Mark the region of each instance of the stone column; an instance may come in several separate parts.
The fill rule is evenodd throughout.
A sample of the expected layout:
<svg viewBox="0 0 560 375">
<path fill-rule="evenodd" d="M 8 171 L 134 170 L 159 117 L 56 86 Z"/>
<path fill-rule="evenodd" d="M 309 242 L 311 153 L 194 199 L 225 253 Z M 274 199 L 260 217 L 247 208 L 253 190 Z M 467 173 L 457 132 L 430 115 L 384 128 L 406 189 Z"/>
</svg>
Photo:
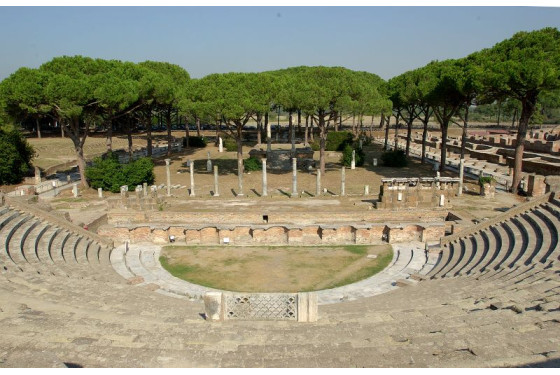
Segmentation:
<svg viewBox="0 0 560 375">
<path fill-rule="evenodd" d="M 35 167 L 35 184 L 40 184 L 42 181 L 40 168 L 39 167 Z"/>
<path fill-rule="evenodd" d="M 440 180 L 439 182 L 440 177 L 440 173 L 438 170 L 436 173 L 436 185 L 437 189 L 440 189 Z"/>
<path fill-rule="evenodd" d="M 142 186 L 143 188 L 143 196 L 146 197 L 148 196 L 148 185 L 145 181 Z"/>
<path fill-rule="evenodd" d="M 167 196 L 170 196 L 171 188 L 170 166 L 170 159 L 165 159 L 166 167 L 167 185 Z"/>
<path fill-rule="evenodd" d="M 292 121 L 291 135 L 291 139 L 292 143 L 291 147 L 292 155 L 295 156 L 295 123 L 294 125 Z"/>
<path fill-rule="evenodd" d="M 316 174 L 316 197 L 317 197 L 321 196 L 321 173 L 320 169 L 317 169 Z"/>
<path fill-rule="evenodd" d="M 128 205 L 128 186 L 126 185 L 124 185 L 120 187 L 121 198 L 121 202 L 124 207 L 127 207 Z"/>
<path fill-rule="evenodd" d="M 272 139 L 271 132 L 271 125 L 269 121 L 267 124 L 267 130 L 266 128 L 267 134 L 267 152 L 270 152 L 271 150 L 271 137 Z"/>
<path fill-rule="evenodd" d="M 207 155 L 208 155 L 207 158 L 207 172 L 212 172 L 212 162 L 210 158 L 210 152 L 208 152 Z"/>
<path fill-rule="evenodd" d="M 351 170 L 354 170 L 355 168 L 355 150 L 352 150 L 352 155 L 351 166 Z"/>
<path fill-rule="evenodd" d="M 219 143 L 218 145 L 219 149 L 219 153 L 222 153 L 223 151 L 223 141 L 221 137 L 219 137 Z"/>
<path fill-rule="evenodd" d="M 190 179 L 190 191 L 189 196 L 193 197 L 195 196 L 194 187 L 194 162 L 191 160 L 190 162 L 189 160 Z"/>
<path fill-rule="evenodd" d="M 266 157 L 261 159 L 262 163 L 262 196 L 268 196 L 267 189 L 267 161 Z M 270 141 L 270 137 L 268 140 Z"/>
<path fill-rule="evenodd" d="M 238 192 L 237 196 L 244 196 L 243 191 L 243 176 L 242 171 L 243 165 L 241 160 L 241 165 L 238 160 L 238 188 L 239 192 Z"/>
<path fill-rule="evenodd" d="M 343 166 L 341 170 L 341 191 L 340 195 L 343 196 L 345 196 L 345 167 Z"/>
<path fill-rule="evenodd" d="M 461 196 L 462 194 L 463 188 L 464 170 L 464 159 L 462 158 L 460 159 L 459 170 L 459 183 L 458 196 Z"/>
<path fill-rule="evenodd" d="M 373 166 L 376 167 L 377 167 L 378 163 L 377 158 L 374 158 L 373 161 Z"/>
<path fill-rule="evenodd" d="M 218 166 L 215 165 L 213 168 L 214 170 L 214 197 L 218 197 L 219 196 L 218 179 Z"/>
<path fill-rule="evenodd" d="M 73 197 L 76 198 L 78 197 L 79 192 L 78 188 L 78 184 L 76 183 L 74 183 L 72 189 Z"/>
<path fill-rule="evenodd" d="M 364 196 L 370 195 L 369 194 L 369 185 L 365 185 L 364 188 Z"/>
<path fill-rule="evenodd" d="M 297 185 L 297 158 L 293 157 L 295 158 L 292 158 L 292 190 L 291 195 L 292 197 L 296 197 L 298 196 Z"/>
<path fill-rule="evenodd" d="M 98 198 L 103 198 L 103 190 L 102 188 L 98 188 Z"/>
</svg>

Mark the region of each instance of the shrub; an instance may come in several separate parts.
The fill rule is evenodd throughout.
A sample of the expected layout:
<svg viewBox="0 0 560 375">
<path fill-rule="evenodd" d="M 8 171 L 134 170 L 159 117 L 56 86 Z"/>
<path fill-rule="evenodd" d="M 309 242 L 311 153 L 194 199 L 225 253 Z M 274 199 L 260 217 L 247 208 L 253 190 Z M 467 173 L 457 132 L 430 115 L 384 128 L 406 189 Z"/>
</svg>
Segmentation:
<svg viewBox="0 0 560 375">
<path fill-rule="evenodd" d="M 117 154 L 110 153 L 105 157 L 99 157 L 94 159 L 92 165 L 86 168 L 86 177 L 91 187 L 95 189 L 100 188 L 116 193 L 120 191 L 120 187 L 125 185 L 129 186 L 129 190 L 133 190 L 136 185 L 140 185 L 144 183 L 153 184 L 155 179 L 153 171 L 154 165 L 150 158 L 142 158 L 127 164 L 119 164 Z"/>
<path fill-rule="evenodd" d="M 325 150 L 328 151 L 343 151 L 345 146 L 353 144 L 353 136 L 351 132 L 342 131 L 336 132 L 332 131 L 327 133 L 327 136 Z M 311 148 L 315 151 L 320 150 L 320 139 L 318 138 L 311 144 Z"/>
<path fill-rule="evenodd" d="M 351 166 L 352 156 L 353 147 L 351 145 L 347 144 L 344 149 L 341 158 L 341 162 L 343 165 L 348 167 Z M 355 159 L 356 166 L 361 166 L 364 164 L 365 156 L 363 150 L 359 149 L 355 150 Z"/>
<path fill-rule="evenodd" d="M 405 152 L 402 150 L 393 150 L 385 152 L 381 155 L 381 160 L 384 166 L 400 168 L 408 166 L 408 161 Z"/>
<path fill-rule="evenodd" d="M 255 157 L 250 157 L 244 160 L 244 170 L 247 171 L 258 171 L 262 170 L 262 164 L 261 160 Z"/>
<path fill-rule="evenodd" d="M 236 140 L 232 137 L 227 137 L 223 139 L 223 146 L 226 150 L 227 151 L 237 151 L 237 144 Z"/>
<path fill-rule="evenodd" d="M 487 183 L 490 184 L 491 184 L 495 181 L 493 177 L 491 176 L 480 176 L 479 179 L 479 186 L 482 186 Z"/>
<path fill-rule="evenodd" d="M 190 136 L 189 135 L 188 140 L 189 147 L 202 148 L 206 147 L 207 143 L 206 139 L 202 136 L 203 137 L 194 136 Z M 186 138 L 184 138 L 183 144 L 186 148 Z"/>
<path fill-rule="evenodd" d="M 21 182 L 24 176 L 31 169 L 31 161 L 35 155 L 35 152 L 32 147 L 22 135 L 16 130 L 6 130 L 0 129 L 0 151 L 2 155 L 0 165 L 0 185 L 7 184 L 16 184 Z"/>
</svg>

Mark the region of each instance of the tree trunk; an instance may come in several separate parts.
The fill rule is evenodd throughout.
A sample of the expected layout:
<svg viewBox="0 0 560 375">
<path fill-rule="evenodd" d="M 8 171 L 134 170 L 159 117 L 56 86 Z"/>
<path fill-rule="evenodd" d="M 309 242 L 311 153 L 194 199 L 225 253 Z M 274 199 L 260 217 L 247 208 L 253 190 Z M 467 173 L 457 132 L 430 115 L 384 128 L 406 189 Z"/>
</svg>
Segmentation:
<svg viewBox="0 0 560 375">
<path fill-rule="evenodd" d="M 308 144 L 309 125 L 309 115 L 307 115 L 305 119 L 305 123 L 304 138 L 304 145 L 307 146 Z"/>
<path fill-rule="evenodd" d="M 538 93 L 530 94 L 522 100 L 522 109 L 519 121 L 515 151 L 514 168 L 513 172 L 512 191 L 515 194 L 518 190 L 519 184 L 522 178 L 522 167 L 524 148 L 524 142 L 526 138 L 529 121 L 535 110 Z"/>
<path fill-rule="evenodd" d="M 409 119 L 407 122 L 407 132 L 406 147 L 405 152 L 407 157 L 409 156 L 410 152 L 411 137 L 412 129 L 412 124 L 413 120 L 414 119 L 410 118 Z"/>
<path fill-rule="evenodd" d="M 501 101 L 498 101 L 498 107 L 497 120 L 497 124 L 498 128 L 500 126 L 500 122 L 501 108 Z"/>
<path fill-rule="evenodd" d="M 167 135 L 168 147 L 167 152 L 167 156 L 171 156 L 172 152 L 172 142 L 173 140 L 171 132 L 171 110 L 167 110 L 166 113 L 166 119 Z"/>
<path fill-rule="evenodd" d="M 467 135 L 468 121 L 469 110 L 469 106 L 467 104 L 465 111 L 464 123 L 461 141 L 461 148 L 460 159 L 464 159 L 465 155 L 465 151 Z"/>
<path fill-rule="evenodd" d="M 85 188 L 89 188 L 85 175 L 85 169 L 86 165 L 83 153 L 83 147 L 88 134 L 88 127 L 86 124 L 86 130 L 83 136 L 84 137 L 80 137 L 80 125 L 78 119 L 73 119 L 71 125 L 65 125 L 68 126 L 68 133 L 73 143 L 76 152 L 78 168 L 79 168 L 80 178 L 82 184 Z"/>
<path fill-rule="evenodd" d="M 200 118 L 197 116 L 196 115 L 195 121 L 197 133 L 197 136 L 200 137 L 201 135 L 201 129 Z"/>
<path fill-rule="evenodd" d="M 442 143 L 441 141 L 440 167 L 439 169 L 441 173 L 443 173 L 445 169 L 446 157 L 447 142 L 448 124 L 448 120 L 446 120 L 442 125 L 441 123 Z"/>
<path fill-rule="evenodd" d="M 396 122 L 395 126 L 394 143 L 394 150 L 398 150 L 398 145 L 399 141 L 398 137 L 399 123 L 399 114 L 398 112 L 395 116 Z"/>
<path fill-rule="evenodd" d="M 108 120 L 106 124 L 107 128 L 106 133 L 106 147 L 108 152 L 111 152 L 112 150 L 112 120 Z"/>
<path fill-rule="evenodd" d="M 353 114 L 352 117 L 352 132 L 355 137 L 356 134 L 356 127 L 355 114 Z"/>
<path fill-rule="evenodd" d="M 242 129 L 243 125 L 237 124 L 236 125 L 237 137 L 236 141 L 237 145 L 237 152 L 238 174 L 238 180 L 239 190 L 238 195 L 243 195 L 242 182 L 244 170 L 243 158 L 242 141 Z"/>
<path fill-rule="evenodd" d="M 385 131 L 385 135 L 384 148 L 383 148 L 386 152 L 388 149 L 389 129 L 390 125 L 390 117 L 388 117 L 385 123 L 386 126 Z"/>
<path fill-rule="evenodd" d="M 298 117 L 297 118 L 297 125 L 298 133 L 301 137 L 301 110 L 298 110 L 297 113 Z"/>
<path fill-rule="evenodd" d="M 187 150 L 190 146 L 190 131 L 188 122 L 188 118 L 185 114 L 185 122 L 186 126 L 185 128 L 186 134 L 186 138 L 185 147 Z M 196 120 L 194 121 L 198 121 L 198 119 L 199 118 L 195 117 Z"/>
<path fill-rule="evenodd" d="M 150 116 L 147 116 L 145 120 L 146 122 L 146 126 L 147 146 L 147 156 L 150 157 L 152 156 L 152 120 Z"/>
<path fill-rule="evenodd" d="M 267 151 L 271 148 L 269 146 L 271 143 L 271 131 L 269 121 L 269 113 L 267 112 L 265 112 L 264 119 L 264 129 L 266 133 L 265 135 L 266 137 L 267 147 Z"/>
<path fill-rule="evenodd" d="M 338 112 L 334 111 L 334 115 L 333 119 L 334 125 L 334 131 L 337 132 L 339 131 L 338 120 Z M 323 171 L 322 172 L 323 174 Z"/>
<path fill-rule="evenodd" d="M 422 142 L 422 148 L 421 163 L 423 164 L 425 163 L 426 145 L 427 136 L 428 128 L 428 121 L 426 118 L 426 121 L 423 121 L 423 125 L 424 125 L 423 129 Z"/>
<path fill-rule="evenodd" d="M 42 136 L 41 135 L 41 130 L 40 125 L 39 118 L 36 118 L 36 124 L 37 136 L 40 140 Z"/>
<path fill-rule="evenodd" d="M 310 121 L 309 138 L 311 143 L 315 142 L 314 141 L 314 118 L 315 117 L 311 116 Z"/>
<path fill-rule="evenodd" d="M 257 144 L 260 145 L 262 140 L 262 115 L 259 113 L 257 113 Z"/>
<path fill-rule="evenodd" d="M 320 167 L 321 175 L 325 177 L 325 160 L 326 138 L 326 126 L 324 117 L 322 113 L 320 113 L 318 117 L 318 124 L 320 140 Z"/>
<path fill-rule="evenodd" d="M 288 142 L 291 143 L 292 143 L 293 129 L 292 112 L 289 112 L 289 121 L 288 138 Z"/>
</svg>

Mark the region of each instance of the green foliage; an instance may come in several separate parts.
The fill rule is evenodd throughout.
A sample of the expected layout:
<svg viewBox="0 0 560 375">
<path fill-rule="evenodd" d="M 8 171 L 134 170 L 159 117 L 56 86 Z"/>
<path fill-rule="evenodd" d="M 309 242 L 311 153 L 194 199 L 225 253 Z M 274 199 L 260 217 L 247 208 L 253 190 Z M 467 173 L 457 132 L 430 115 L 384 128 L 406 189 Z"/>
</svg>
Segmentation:
<svg viewBox="0 0 560 375">
<path fill-rule="evenodd" d="M 381 155 L 381 160 L 384 166 L 391 167 L 400 168 L 408 166 L 408 160 L 404 151 L 402 150 L 393 150 L 385 152 Z"/>
<path fill-rule="evenodd" d="M 250 157 L 244 160 L 244 169 L 247 171 L 258 171 L 262 170 L 262 164 L 261 160 L 255 157 Z"/>
<path fill-rule="evenodd" d="M 341 158 L 341 162 L 343 165 L 348 167 L 351 166 L 352 155 L 352 151 L 355 149 L 349 144 L 346 144 L 343 151 Z M 357 149 L 355 151 L 355 160 L 356 166 L 361 166 L 364 164 L 365 156 L 363 150 Z"/>
<path fill-rule="evenodd" d="M 480 177 L 479 178 L 479 186 L 483 186 L 485 184 L 491 184 L 495 182 L 494 178 L 491 176 L 482 176 Z"/>
<path fill-rule="evenodd" d="M 235 139 L 231 137 L 226 137 L 224 138 L 223 139 L 223 147 L 224 147 L 226 151 L 237 151 L 237 143 Z"/>
<path fill-rule="evenodd" d="M 206 147 L 207 143 L 206 139 L 202 136 L 201 137 L 195 136 L 190 136 L 189 135 L 188 140 L 189 147 L 202 148 Z M 185 137 L 184 146 L 186 146 L 186 139 Z"/>
<path fill-rule="evenodd" d="M 351 132 L 344 131 L 334 132 L 332 131 L 327 134 L 326 144 L 325 151 L 343 151 L 346 145 L 351 145 L 353 141 L 353 136 Z M 320 148 L 319 140 L 317 139 L 310 145 L 314 151 L 318 151 Z"/>
<path fill-rule="evenodd" d="M 31 161 L 35 154 L 34 150 L 28 143 L 26 139 L 16 130 L 4 130 L 0 128 L 0 148 L 1 152 L 0 173 L 0 185 L 7 184 L 16 184 L 21 182 L 24 176 L 31 167 Z"/>
<path fill-rule="evenodd" d="M 120 191 L 120 186 L 129 185 L 129 190 L 133 190 L 137 185 L 141 185 L 145 182 L 151 186 L 155 179 L 153 171 L 154 165 L 150 158 L 142 158 L 127 164 L 119 164 L 117 155 L 111 153 L 104 158 L 100 157 L 94 159 L 92 165 L 86 168 L 86 177 L 91 187 L 95 189 L 100 188 L 116 193 Z"/>
</svg>

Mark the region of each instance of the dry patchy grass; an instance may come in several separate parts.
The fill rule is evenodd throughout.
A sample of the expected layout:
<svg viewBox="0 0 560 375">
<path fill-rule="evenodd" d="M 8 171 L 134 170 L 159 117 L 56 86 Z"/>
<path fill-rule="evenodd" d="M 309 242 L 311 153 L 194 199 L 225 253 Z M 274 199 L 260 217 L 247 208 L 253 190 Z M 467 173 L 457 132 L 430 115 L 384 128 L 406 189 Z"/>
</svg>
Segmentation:
<svg viewBox="0 0 560 375">
<path fill-rule="evenodd" d="M 390 245 L 350 245 L 342 246 L 295 247 L 291 246 L 237 247 L 210 246 L 204 247 L 167 246 L 163 249 L 160 259 L 163 266 L 173 275 L 197 284 L 225 290 L 249 292 L 291 292 L 321 290 L 351 283 L 368 277 L 384 269 L 391 261 L 393 252 Z M 366 257 L 371 254 L 378 255 L 375 259 Z"/>
</svg>

